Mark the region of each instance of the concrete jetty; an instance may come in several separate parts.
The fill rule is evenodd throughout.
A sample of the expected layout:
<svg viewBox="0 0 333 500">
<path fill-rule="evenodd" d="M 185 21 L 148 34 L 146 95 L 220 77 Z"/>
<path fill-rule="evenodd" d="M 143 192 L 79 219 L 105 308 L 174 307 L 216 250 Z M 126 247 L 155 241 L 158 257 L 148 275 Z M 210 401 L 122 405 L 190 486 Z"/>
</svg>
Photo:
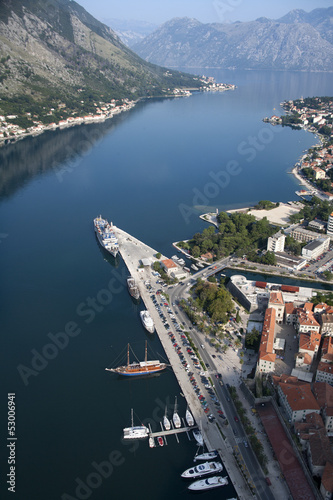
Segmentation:
<svg viewBox="0 0 333 500">
<path fill-rule="evenodd" d="M 154 289 L 161 288 L 156 283 L 157 278 L 152 273 L 152 263 L 158 260 L 156 256 L 157 251 L 116 226 L 112 227 L 118 239 L 120 253 L 131 275 L 135 280 L 140 290 L 141 297 L 154 322 L 156 330 L 162 345 L 172 367 L 181 389 L 196 423 L 199 427 L 208 450 L 217 450 L 222 460 L 240 499 L 249 498 L 250 491 L 243 477 L 240 472 L 235 459 L 232 446 L 223 434 L 224 427 L 221 422 L 210 423 L 207 417 L 189 379 L 188 374 L 183 366 L 166 329 L 153 303 L 145 284 L 148 280 Z M 201 393 L 205 393 L 200 378 L 199 370 L 194 367 L 193 362 L 184 348 L 183 353 L 188 364 L 193 372 Z M 172 329 L 179 345 L 181 345 L 180 335 Z M 167 257 L 162 255 L 161 260 Z M 210 409 L 213 410 L 213 404 Z"/>
</svg>

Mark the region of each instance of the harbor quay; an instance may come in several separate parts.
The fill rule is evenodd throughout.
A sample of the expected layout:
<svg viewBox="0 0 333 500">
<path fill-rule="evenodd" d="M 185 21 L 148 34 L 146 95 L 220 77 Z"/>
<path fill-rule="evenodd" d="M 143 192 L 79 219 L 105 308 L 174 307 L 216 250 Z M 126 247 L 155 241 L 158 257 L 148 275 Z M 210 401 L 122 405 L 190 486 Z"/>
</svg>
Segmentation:
<svg viewBox="0 0 333 500">
<path fill-rule="evenodd" d="M 208 450 L 217 450 L 239 498 L 244 500 L 250 497 L 256 498 L 251 492 L 246 481 L 240 471 L 233 453 L 233 447 L 224 434 L 224 426 L 222 422 L 210 422 L 191 383 L 189 375 L 185 368 L 182 364 L 169 336 L 170 331 L 166 329 L 155 307 L 145 283 L 149 282 L 153 289 L 161 287 L 155 282 L 159 279 L 153 274 L 152 263 L 167 258 L 162 255 L 160 259 L 156 258 L 157 251 L 121 229 L 113 225 L 112 228 L 118 240 L 120 253 L 126 265 L 130 275 L 134 278 L 139 289 L 144 304 L 154 322 L 156 331 L 178 382 L 182 393 L 201 433 Z M 201 368 L 197 368 L 184 348 L 183 353 L 202 395 L 206 392 L 200 379 L 200 372 Z M 177 343 L 181 345 L 180 334 L 171 329 Z M 208 406 L 213 413 L 216 409 L 212 403 Z M 172 304 L 168 303 L 172 310 Z"/>
</svg>

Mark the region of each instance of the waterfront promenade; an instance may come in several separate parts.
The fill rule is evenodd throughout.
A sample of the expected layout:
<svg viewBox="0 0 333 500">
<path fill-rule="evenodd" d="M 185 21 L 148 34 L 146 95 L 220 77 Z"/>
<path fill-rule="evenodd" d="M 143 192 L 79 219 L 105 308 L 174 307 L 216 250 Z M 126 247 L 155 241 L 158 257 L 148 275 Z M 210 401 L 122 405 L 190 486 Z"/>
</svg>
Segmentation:
<svg viewBox="0 0 333 500">
<path fill-rule="evenodd" d="M 233 447 L 224 434 L 226 429 L 221 422 L 215 423 L 210 423 L 190 382 L 188 374 L 185 370 L 165 328 L 153 303 L 150 294 L 145 285 L 146 280 L 150 282 L 153 287 L 156 279 L 153 275 L 151 266 L 140 267 L 143 259 L 148 259 L 151 263 L 158 259 L 154 256 L 158 252 L 116 226 L 112 227 L 118 239 L 120 252 L 129 272 L 135 279 L 140 290 L 141 297 L 154 322 L 157 333 L 167 356 L 192 414 L 204 437 L 205 442 L 209 450 L 215 449 L 219 451 L 221 458 L 240 499 L 244 500 L 252 496 L 248 486 L 237 465 L 233 452 Z M 200 387 L 200 381 L 199 370 L 193 368 L 195 377 Z M 176 339 L 180 343 L 179 335 L 175 333 Z M 259 496 L 263 498 L 274 498 L 272 497 Z M 188 359 L 189 365 L 192 360 Z M 204 392 L 202 385 L 200 389 Z M 166 258 L 162 255 L 161 259 Z"/>
</svg>

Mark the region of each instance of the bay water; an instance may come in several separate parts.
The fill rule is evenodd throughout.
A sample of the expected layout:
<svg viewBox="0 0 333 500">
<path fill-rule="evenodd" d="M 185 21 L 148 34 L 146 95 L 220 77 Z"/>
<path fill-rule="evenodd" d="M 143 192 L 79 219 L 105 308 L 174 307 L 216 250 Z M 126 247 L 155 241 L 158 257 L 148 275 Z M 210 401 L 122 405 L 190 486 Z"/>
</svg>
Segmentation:
<svg viewBox="0 0 333 500">
<path fill-rule="evenodd" d="M 261 118 L 281 113 L 280 101 L 316 95 L 332 95 L 332 74 L 243 71 L 219 71 L 206 69 L 205 73 L 216 77 L 218 81 L 237 84 L 237 90 L 220 93 L 195 93 L 191 97 L 140 102 L 134 109 L 102 124 L 77 127 L 25 139 L 0 149 L 0 237 L 1 383 L 1 425 L 3 441 L 7 438 L 7 393 L 16 393 L 16 498 L 24 500 L 51 500 L 88 498 L 99 500 L 118 497 L 181 498 L 186 494 L 186 484 L 180 480 L 180 473 L 191 465 L 197 446 L 183 434 L 178 445 L 173 437 L 168 439 L 168 446 L 150 450 L 147 442 L 124 444 L 121 439 L 123 427 L 130 425 L 130 411 L 134 408 L 135 422 L 149 422 L 156 431 L 167 404 L 170 411 L 177 395 L 180 414 L 184 416 L 186 405 L 171 369 L 159 376 L 141 380 L 121 380 L 103 369 L 115 363 L 129 341 L 139 359 L 144 357 L 144 341 L 148 339 L 151 357 L 166 357 L 158 338 L 147 336 L 140 323 L 139 311 L 143 306 L 133 304 L 126 288 L 127 271 L 120 257 L 115 260 L 100 249 L 94 235 L 92 220 L 99 214 L 167 256 L 175 254 L 171 242 L 189 238 L 207 225 L 197 217 L 201 212 L 249 206 L 261 199 L 287 201 L 296 199 L 297 182 L 289 172 L 303 151 L 319 141 L 310 133 L 264 124 Z M 7 498 L 8 449 L 3 445 L 1 451 L 1 498 Z M 231 486 L 205 494 L 206 498 L 229 498 L 235 494 Z"/>
</svg>

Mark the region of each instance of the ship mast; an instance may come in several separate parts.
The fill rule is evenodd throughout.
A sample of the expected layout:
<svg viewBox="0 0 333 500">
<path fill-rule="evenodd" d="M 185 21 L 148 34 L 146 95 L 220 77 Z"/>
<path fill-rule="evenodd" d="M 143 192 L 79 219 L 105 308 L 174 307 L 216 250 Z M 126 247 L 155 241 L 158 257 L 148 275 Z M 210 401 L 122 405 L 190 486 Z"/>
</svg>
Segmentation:
<svg viewBox="0 0 333 500">
<path fill-rule="evenodd" d="M 129 344 L 128 342 L 127 356 L 127 366 L 129 366 Z"/>
<path fill-rule="evenodd" d="M 145 362 L 147 365 L 147 339 L 145 342 Z"/>
</svg>

